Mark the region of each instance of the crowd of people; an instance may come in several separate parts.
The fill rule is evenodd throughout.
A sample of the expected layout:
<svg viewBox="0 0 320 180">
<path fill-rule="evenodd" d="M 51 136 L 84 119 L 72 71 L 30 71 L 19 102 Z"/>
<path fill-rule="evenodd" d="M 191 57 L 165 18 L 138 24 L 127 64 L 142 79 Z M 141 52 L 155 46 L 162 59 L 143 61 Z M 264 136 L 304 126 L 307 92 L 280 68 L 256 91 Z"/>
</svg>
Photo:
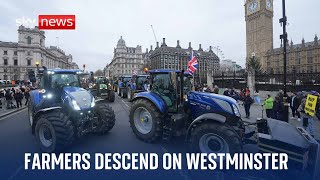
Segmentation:
<svg viewBox="0 0 320 180">
<path fill-rule="evenodd" d="M 261 100 L 260 95 L 258 90 L 254 90 L 253 97 L 252 99 L 251 94 L 249 87 L 242 89 L 238 92 L 233 88 L 229 89 L 227 88 L 223 90 L 223 95 L 233 98 L 241 104 L 242 104 L 245 110 L 246 118 L 250 118 L 250 108 L 253 103 L 260 105 L 265 109 L 266 115 L 268 118 L 277 119 L 275 120 L 285 121 L 285 109 L 283 101 L 284 101 L 284 93 L 281 89 L 274 98 L 269 93 L 265 101 Z M 291 120 L 297 120 L 298 122 L 302 122 L 302 126 L 308 131 L 311 136 L 314 136 L 314 118 L 320 119 L 320 94 L 314 90 L 309 92 L 291 92 L 287 93 L 288 95 L 288 101 L 292 114 Z M 308 93 L 318 97 L 315 113 L 315 115 L 311 115 L 305 112 L 305 106 Z M 196 87 L 196 91 L 208 92 L 212 93 L 219 94 L 219 90 L 218 86 L 214 86 L 213 90 L 205 84 L 204 86 L 200 87 L 200 86 Z"/>
<path fill-rule="evenodd" d="M 25 87 L 19 86 L 21 87 L 15 87 L 4 89 L 0 89 L 0 109 L 4 108 L 5 107 L 6 109 L 23 108 L 22 101 L 25 97 L 25 103 L 23 104 L 27 106 L 30 95 L 30 89 L 29 87 Z"/>
</svg>

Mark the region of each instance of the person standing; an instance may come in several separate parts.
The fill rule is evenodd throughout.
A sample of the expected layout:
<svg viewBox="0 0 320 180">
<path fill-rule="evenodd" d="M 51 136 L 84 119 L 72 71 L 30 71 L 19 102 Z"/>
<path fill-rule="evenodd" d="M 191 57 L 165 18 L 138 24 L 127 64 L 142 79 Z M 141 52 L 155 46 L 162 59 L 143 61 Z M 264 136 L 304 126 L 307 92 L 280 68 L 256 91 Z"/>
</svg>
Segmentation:
<svg viewBox="0 0 320 180">
<path fill-rule="evenodd" d="M 303 127 L 313 138 L 314 136 L 314 116 L 309 115 L 311 114 L 306 113 L 304 109 L 305 109 L 307 96 L 306 94 L 305 96 L 301 101 L 301 103 L 298 109 L 301 113 L 301 115 L 303 119 Z M 312 95 L 316 95 L 319 96 L 318 94 L 314 93 L 312 93 Z"/>
<path fill-rule="evenodd" d="M 229 91 L 229 90 L 230 89 L 226 88 L 223 94 L 223 95 L 228 96 L 230 96 Z"/>
<path fill-rule="evenodd" d="M 13 97 L 11 92 L 10 89 L 7 89 L 5 93 L 6 104 L 6 108 L 9 109 L 13 108 L 12 107 L 12 101 Z"/>
<path fill-rule="evenodd" d="M 22 107 L 22 103 L 23 95 L 21 91 L 22 90 L 16 89 L 16 93 L 14 95 L 14 100 L 15 98 L 17 108 Z"/>
<path fill-rule="evenodd" d="M 219 94 L 219 88 L 216 84 L 214 87 L 213 93 L 218 94 Z"/>
<path fill-rule="evenodd" d="M 250 116 L 250 109 L 251 105 L 253 102 L 253 100 L 250 96 L 250 94 L 247 94 L 244 100 L 244 105 L 246 116 L 246 118 L 249 118 Z"/>
<path fill-rule="evenodd" d="M 259 92 L 257 89 L 254 93 L 254 99 L 256 104 L 261 105 L 261 101 L 260 97 Z"/>
<path fill-rule="evenodd" d="M 295 119 L 295 115 L 297 115 L 298 119 L 296 120 L 301 121 L 301 117 L 299 112 L 298 109 L 300 105 L 301 102 L 300 101 L 299 96 L 298 98 L 296 92 L 293 92 L 293 94 L 290 99 L 290 107 L 292 111 L 292 116 L 294 116 L 290 119 Z"/>
<path fill-rule="evenodd" d="M 272 118 L 273 116 L 273 105 L 274 101 L 272 97 L 270 97 L 272 96 L 268 94 L 267 96 L 269 97 L 264 101 L 263 107 L 264 106 L 266 110 L 266 114 L 268 118 Z"/>
<path fill-rule="evenodd" d="M 283 104 L 279 96 L 277 96 L 276 95 L 275 100 L 273 104 L 273 119 L 275 119 L 283 121 L 283 113 L 284 109 Z"/>
<path fill-rule="evenodd" d="M 25 89 L 24 96 L 26 101 L 25 102 L 25 106 L 29 105 L 28 104 L 28 103 L 30 96 L 30 90 L 28 87 Z"/>
<path fill-rule="evenodd" d="M 2 100 L 4 96 L 4 90 L 2 89 L 0 89 L 0 109 L 2 109 L 2 104 L 3 106 Z"/>
</svg>

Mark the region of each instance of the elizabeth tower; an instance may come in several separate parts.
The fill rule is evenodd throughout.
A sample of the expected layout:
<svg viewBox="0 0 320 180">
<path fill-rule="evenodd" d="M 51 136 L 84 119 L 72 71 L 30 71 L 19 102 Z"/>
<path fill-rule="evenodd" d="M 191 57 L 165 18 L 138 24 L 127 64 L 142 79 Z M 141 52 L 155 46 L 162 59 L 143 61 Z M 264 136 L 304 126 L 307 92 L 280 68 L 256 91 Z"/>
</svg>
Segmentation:
<svg viewBox="0 0 320 180">
<path fill-rule="evenodd" d="M 247 58 L 251 57 L 254 52 L 256 57 L 259 59 L 263 69 L 266 70 L 266 61 L 265 56 L 267 51 L 273 48 L 273 0 L 246 0 L 245 5 L 245 10 L 246 32 L 246 52 Z"/>
</svg>

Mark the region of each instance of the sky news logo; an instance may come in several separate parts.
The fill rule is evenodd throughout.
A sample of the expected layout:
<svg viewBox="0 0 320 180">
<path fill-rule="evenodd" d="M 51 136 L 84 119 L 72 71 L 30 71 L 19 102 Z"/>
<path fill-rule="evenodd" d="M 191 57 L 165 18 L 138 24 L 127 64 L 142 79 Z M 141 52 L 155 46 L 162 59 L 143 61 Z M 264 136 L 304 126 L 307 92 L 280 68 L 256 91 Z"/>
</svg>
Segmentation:
<svg viewBox="0 0 320 180">
<path fill-rule="evenodd" d="M 32 28 L 38 25 L 39 29 L 46 30 L 74 30 L 76 25 L 75 19 L 75 15 L 40 15 L 39 14 L 38 19 L 34 19 L 23 16 L 23 17 L 15 19 L 17 27 L 22 25 L 31 28 Z"/>
<path fill-rule="evenodd" d="M 76 26 L 76 19 L 75 15 L 39 15 L 38 18 L 38 26 L 40 30 L 74 30 Z"/>
</svg>

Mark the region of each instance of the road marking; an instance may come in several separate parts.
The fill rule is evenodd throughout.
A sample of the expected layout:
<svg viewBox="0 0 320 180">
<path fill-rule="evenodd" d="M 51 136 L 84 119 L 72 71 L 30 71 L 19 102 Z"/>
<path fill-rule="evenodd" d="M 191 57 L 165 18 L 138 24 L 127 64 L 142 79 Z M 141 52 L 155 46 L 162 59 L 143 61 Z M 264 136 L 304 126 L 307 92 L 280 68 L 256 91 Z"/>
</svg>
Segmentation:
<svg viewBox="0 0 320 180">
<path fill-rule="evenodd" d="M 124 104 L 125 105 L 129 108 L 129 107 L 125 101 L 123 100 L 121 100 Z"/>
<path fill-rule="evenodd" d="M 0 118 L 0 122 L 1 121 L 8 118 L 17 114 L 25 111 L 26 110 L 28 110 L 26 109 L 28 108 L 24 109 L 13 113 L 4 117 Z"/>
</svg>

